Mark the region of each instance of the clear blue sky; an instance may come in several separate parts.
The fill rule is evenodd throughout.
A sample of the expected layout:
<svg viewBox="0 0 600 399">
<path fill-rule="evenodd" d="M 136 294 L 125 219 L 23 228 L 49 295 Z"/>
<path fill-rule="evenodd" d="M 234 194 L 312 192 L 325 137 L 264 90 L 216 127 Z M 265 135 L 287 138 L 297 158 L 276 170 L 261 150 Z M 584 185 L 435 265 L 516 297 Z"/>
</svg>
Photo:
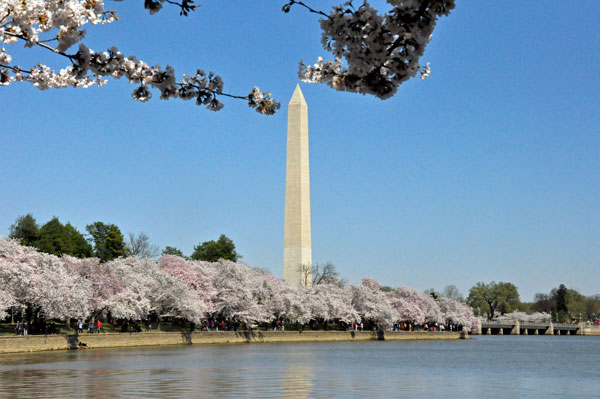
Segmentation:
<svg viewBox="0 0 600 399">
<path fill-rule="evenodd" d="M 510 281 L 518 286 L 523 300 L 532 300 L 534 292 L 546 292 L 562 283 L 587 295 L 600 293 L 600 3 L 595 0 L 572 2 L 510 1 L 460 1 L 450 17 L 441 19 L 423 59 L 431 63 L 432 73 L 428 81 L 408 81 L 390 101 L 334 91 L 324 86 L 300 84 L 309 105 L 313 262 L 331 261 L 352 284 L 368 275 L 387 285 L 407 285 L 421 290 L 454 284 L 465 294 L 476 281 Z M 172 65 L 178 73 L 194 73 L 198 67 L 220 73 L 229 92 L 246 95 L 254 84 L 270 91 L 282 104 L 282 111 L 270 117 L 257 114 L 240 101 L 226 101 L 225 110 L 213 113 L 188 102 L 159 100 L 157 93 L 149 103 L 137 103 L 129 96 L 134 87 L 113 79 L 103 88 L 38 91 L 27 84 L 0 88 L 3 100 L 0 123 L 0 233 L 5 235 L 17 216 L 32 212 L 40 223 L 56 216 L 84 231 L 86 225 L 97 220 L 117 224 L 124 233 L 145 231 L 155 244 L 176 246 L 189 254 L 195 245 L 224 233 L 233 239 L 246 262 L 282 274 L 286 126 L 287 103 L 298 80 L 296 73 L 299 59 L 312 63 L 317 56 L 330 57 L 321 47 L 318 19 L 298 8 L 283 15 L 280 1 L 222 2 L 209 1 L 187 18 L 180 17 L 172 6 L 150 17 L 137 2 L 107 2 L 107 8 L 116 8 L 122 20 L 110 25 L 88 27 L 87 46 L 100 51 L 112 45 L 151 64 Z M 25 67 L 39 61 L 65 66 L 64 61 L 41 51 L 6 46 L 17 64 Z"/>
</svg>

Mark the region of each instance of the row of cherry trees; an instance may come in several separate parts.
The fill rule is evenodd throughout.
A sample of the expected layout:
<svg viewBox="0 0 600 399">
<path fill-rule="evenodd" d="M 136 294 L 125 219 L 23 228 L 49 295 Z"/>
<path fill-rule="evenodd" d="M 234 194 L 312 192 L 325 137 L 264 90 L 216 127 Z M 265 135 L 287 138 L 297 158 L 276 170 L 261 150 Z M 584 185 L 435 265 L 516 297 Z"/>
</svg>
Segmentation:
<svg viewBox="0 0 600 399">
<path fill-rule="evenodd" d="M 34 248 L 23 246 L 13 239 L 0 239 L 0 318 L 6 318 L 6 309 L 32 307 L 49 319 L 84 319 L 108 314 L 117 319 L 142 320 L 152 316 L 181 318 L 194 322 L 200 322 L 212 316 L 244 323 L 268 322 L 280 317 L 304 324 L 314 320 L 325 320 L 347 322 L 372 322 L 382 329 L 388 328 L 398 321 L 420 324 L 433 322 L 463 325 L 467 329 L 474 328 L 477 321 L 473 316 L 472 309 L 462 302 L 442 297 L 437 299 L 407 287 L 398 287 L 390 292 L 383 292 L 378 282 L 364 278 L 362 285 L 319 284 L 311 288 L 291 287 L 266 271 L 243 264 L 227 261 L 211 262 L 188 260 L 175 256 L 164 256 L 157 261 L 134 257 L 120 258 L 103 264 L 94 258 L 80 259 L 68 256 L 59 257 L 39 252 Z"/>
</svg>

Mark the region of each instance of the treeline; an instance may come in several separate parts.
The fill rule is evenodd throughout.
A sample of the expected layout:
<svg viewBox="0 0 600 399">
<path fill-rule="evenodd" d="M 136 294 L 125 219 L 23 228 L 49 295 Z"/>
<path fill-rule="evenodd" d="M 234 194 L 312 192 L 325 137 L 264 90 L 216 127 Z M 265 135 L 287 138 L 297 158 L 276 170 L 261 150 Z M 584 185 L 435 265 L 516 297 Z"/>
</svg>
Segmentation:
<svg viewBox="0 0 600 399">
<path fill-rule="evenodd" d="M 83 234 L 68 222 L 63 225 L 57 216 L 40 226 L 31 213 L 18 217 L 9 230 L 9 238 L 18 239 L 21 244 L 35 248 L 41 252 L 58 256 L 65 254 L 78 258 L 98 258 L 102 262 L 107 262 L 120 257 L 134 256 L 142 258 L 157 258 L 160 254 L 186 257 L 179 249 L 173 246 L 166 246 L 161 252 L 158 246 L 151 243 L 148 235 L 143 232 L 137 234 L 129 233 L 126 239 L 118 226 L 114 224 L 97 221 L 86 226 L 86 234 Z M 213 262 L 223 258 L 235 262 L 242 257 L 236 251 L 234 242 L 225 235 L 221 235 L 217 241 L 206 241 L 194 247 L 194 251 L 188 258 Z"/>
<path fill-rule="evenodd" d="M 573 289 L 569 289 L 563 284 L 547 293 L 536 293 L 533 302 L 521 302 L 518 288 L 510 282 L 493 282 L 487 283 L 479 282 L 470 289 L 467 302 L 477 314 L 485 315 L 489 320 L 512 312 L 539 313 L 548 313 L 554 322 L 565 322 L 582 320 L 587 321 L 597 321 L 600 317 L 600 295 L 586 296 Z"/>
<path fill-rule="evenodd" d="M 436 298 L 408 287 L 399 286 L 385 292 L 375 280 L 363 279 L 362 285 L 347 285 L 330 277 L 311 287 L 293 287 L 262 269 L 221 259 L 217 262 L 197 261 L 169 255 L 156 259 L 133 257 L 121 257 L 101 264 L 97 258 L 80 259 L 66 255 L 58 256 L 42 253 L 13 239 L 0 239 L 0 321 L 9 315 L 23 322 L 44 325 L 47 320 L 120 321 L 146 322 L 174 319 L 197 323 L 215 320 L 252 325 L 281 320 L 312 328 L 316 325 L 325 326 L 330 322 L 346 325 L 352 323 L 364 323 L 365 328 L 387 329 L 406 324 L 415 328 L 428 323 L 429 327 L 443 325 L 470 330 L 478 325 L 471 309 L 463 302 L 443 297 Z"/>
<path fill-rule="evenodd" d="M 600 317 L 600 295 L 585 296 L 574 289 L 565 287 L 562 283 L 560 286 L 551 290 L 548 294 L 542 293 L 536 293 L 532 303 L 524 304 L 523 308 L 531 311 L 544 312 L 552 314 L 554 320 L 561 322 L 583 319 L 585 321 L 597 321 Z"/>
</svg>

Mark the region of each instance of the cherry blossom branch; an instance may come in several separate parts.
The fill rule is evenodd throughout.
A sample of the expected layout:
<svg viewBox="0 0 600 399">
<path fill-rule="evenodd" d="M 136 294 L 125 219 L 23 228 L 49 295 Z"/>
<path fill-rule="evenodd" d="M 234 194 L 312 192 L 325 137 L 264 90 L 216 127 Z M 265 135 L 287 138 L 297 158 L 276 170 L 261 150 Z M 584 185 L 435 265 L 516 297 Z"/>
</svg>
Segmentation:
<svg viewBox="0 0 600 399">
<path fill-rule="evenodd" d="M 424 16 L 425 18 L 426 11 L 429 6 L 430 2 L 429 0 L 423 0 L 423 2 L 413 17 L 402 18 L 402 23 L 405 24 L 414 23 L 420 21 Z M 387 52 L 390 56 L 394 50 L 404 44 L 407 40 L 407 36 L 400 35 L 389 48 Z M 417 43 L 413 41 L 413 43 Z"/>
<path fill-rule="evenodd" d="M 327 18 L 331 18 L 331 17 L 322 11 L 314 9 L 303 2 L 303 1 L 291 0 L 289 2 L 285 4 L 282 8 L 283 13 L 288 13 L 293 5 L 297 4 L 307 9 L 309 12 L 317 14 L 323 16 Z"/>
<path fill-rule="evenodd" d="M 73 60 L 74 56 L 68 54 L 46 44 L 44 43 L 55 39 L 44 40 L 32 42 L 32 41 L 23 35 L 15 34 L 7 31 L 2 32 L 6 35 L 17 38 L 23 40 L 28 43 L 37 45 L 50 51 L 56 54 L 58 54 L 70 59 Z"/>
<path fill-rule="evenodd" d="M 22 73 L 31 73 L 31 70 L 28 70 L 22 69 L 16 65 L 14 66 L 2 64 L 0 62 L 0 67 L 10 69 L 17 73 L 21 72 Z"/>
<path fill-rule="evenodd" d="M 154 14 L 162 9 L 162 3 L 165 2 L 169 4 L 178 6 L 181 10 L 179 15 L 187 16 L 190 11 L 194 11 L 200 5 L 193 5 L 194 0 L 182 0 L 181 3 L 171 0 L 144 0 L 144 8 L 148 9 L 151 14 Z"/>
<path fill-rule="evenodd" d="M 159 89 L 161 99 L 180 98 L 186 100 L 196 98 L 196 105 L 205 105 L 207 109 L 215 111 L 222 109 L 224 105 L 218 100 L 219 96 L 246 100 L 250 107 L 263 114 L 273 114 L 281 106 L 268 94 L 255 87 L 246 97 L 223 92 L 223 81 L 219 76 L 212 73 L 206 74 L 200 70 L 192 77 L 184 75 L 183 81 L 176 82 L 173 69 L 168 65 L 164 70 L 159 66 L 151 67 L 135 57 L 125 57 L 114 47 L 103 53 L 97 53 L 80 44 L 78 53 L 69 54 L 65 51 L 83 38 L 84 31 L 78 29 L 87 22 L 100 23 L 109 23 L 117 19 L 116 12 L 104 10 L 101 2 L 88 1 L 74 4 L 80 8 L 72 11 L 68 14 L 70 20 L 60 20 L 60 25 L 53 26 L 43 25 L 53 20 L 51 12 L 61 11 L 63 4 L 60 0 L 49 0 L 35 5 L 32 9 L 22 9 L 18 5 L 12 10 L 16 12 L 12 18 L 4 23 L 0 33 L 0 40 L 9 45 L 19 40 L 25 41 L 27 47 L 38 46 L 69 59 L 73 65 L 56 72 L 45 65 L 39 64 L 28 71 L 15 66 L 9 66 L 12 58 L 2 47 L 0 51 L 0 85 L 6 85 L 16 82 L 28 81 L 40 89 L 72 87 L 89 87 L 95 84 L 101 86 L 105 84 L 104 77 L 111 76 L 117 79 L 125 76 L 130 82 L 141 84 L 132 93 L 132 98 L 142 102 L 148 101 L 152 96 L 150 88 Z M 174 4 L 182 7 L 182 13 L 195 9 L 194 1 L 184 0 L 180 3 L 170 0 L 166 0 L 170 4 Z M 39 41 L 39 33 L 50 31 L 53 27 L 61 31 L 53 38 Z M 0 8 L 7 7 L 7 14 L 2 20 L 6 20 L 11 14 L 11 6 L 0 0 Z M 165 0 L 151 1 L 145 3 L 161 5 Z M 58 41 L 56 48 L 45 43 Z"/>
<path fill-rule="evenodd" d="M 9 17 L 11 13 L 9 9 L 6 14 L 0 21 L 0 28 L 4 28 L 3 27 L 8 25 L 12 21 L 8 21 L 4 23 L 1 23 Z"/>
<path fill-rule="evenodd" d="M 337 90 L 371 94 L 383 99 L 393 96 L 401 84 L 420 73 L 423 80 L 430 75 L 430 65 L 420 66 L 419 61 L 430 39 L 438 18 L 449 14 L 455 5 L 455 0 L 387 0 L 393 6 L 390 11 L 382 15 L 365 1 L 361 6 L 355 9 L 349 9 L 350 2 L 334 7 L 328 19 L 321 19 L 322 37 L 323 48 L 334 55 L 334 60 L 325 62 L 320 56 L 314 65 L 305 65 L 301 60 L 298 75 L 303 81 L 311 83 L 324 83 Z"/>
</svg>

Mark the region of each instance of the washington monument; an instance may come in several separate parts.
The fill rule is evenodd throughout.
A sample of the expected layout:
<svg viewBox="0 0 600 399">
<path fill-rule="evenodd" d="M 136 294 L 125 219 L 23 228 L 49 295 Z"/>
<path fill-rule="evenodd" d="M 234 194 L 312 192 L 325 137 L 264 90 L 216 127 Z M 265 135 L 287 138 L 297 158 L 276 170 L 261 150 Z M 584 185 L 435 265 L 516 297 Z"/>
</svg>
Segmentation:
<svg viewBox="0 0 600 399">
<path fill-rule="evenodd" d="M 301 91 L 297 84 L 288 106 L 287 151 L 285 207 L 284 242 L 284 265 L 283 276 L 285 281 L 292 286 L 312 286 L 312 272 L 310 204 L 308 121 L 308 115 L 307 104 Z"/>
</svg>

